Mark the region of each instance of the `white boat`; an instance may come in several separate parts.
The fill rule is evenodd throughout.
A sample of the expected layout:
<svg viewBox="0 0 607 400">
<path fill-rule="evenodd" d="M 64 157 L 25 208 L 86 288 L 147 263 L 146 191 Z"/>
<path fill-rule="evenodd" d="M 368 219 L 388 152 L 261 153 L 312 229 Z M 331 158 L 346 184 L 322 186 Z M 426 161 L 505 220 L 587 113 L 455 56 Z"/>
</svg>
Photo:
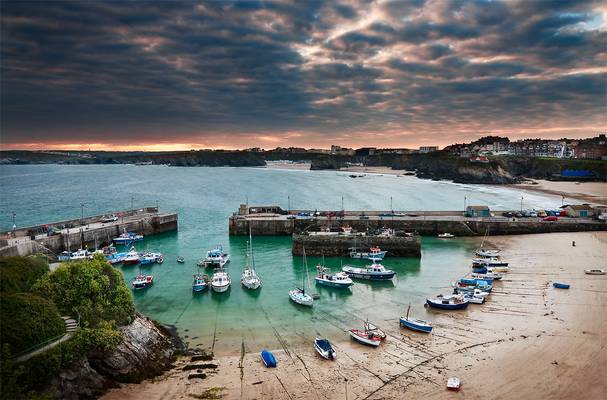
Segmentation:
<svg viewBox="0 0 607 400">
<path fill-rule="evenodd" d="M 480 248 L 475 251 L 476 255 L 480 257 L 498 257 L 501 251 L 498 249 L 488 249 Z"/>
<path fill-rule="evenodd" d="M 378 247 L 371 247 L 368 252 L 364 252 L 358 251 L 356 247 L 352 247 L 350 250 L 350 257 L 357 259 L 369 259 L 382 260 L 387 253 L 387 251 L 383 251 Z"/>
<path fill-rule="evenodd" d="M 483 304 L 485 301 L 485 297 L 478 297 L 470 293 L 471 294 L 465 294 L 464 297 L 469 303 L 474 304 Z"/>
<path fill-rule="evenodd" d="M 376 336 L 371 332 L 365 330 L 351 329 L 348 332 L 351 338 L 363 344 L 369 345 L 374 347 L 378 347 L 382 343 L 382 339 Z"/>
<path fill-rule="evenodd" d="M 456 236 L 454 235 L 446 232 L 444 233 L 438 234 L 438 238 L 452 238 Z"/>
<path fill-rule="evenodd" d="M 140 261 L 140 256 L 139 254 L 134 247 L 131 247 L 130 252 L 126 253 L 122 260 L 123 265 L 138 264 Z"/>
<path fill-rule="evenodd" d="M 305 251 L 305 246 L 303 249 L 303 264 L 305 271 L 305 275 L 302 274 L 302 287 L 294 289 L 289 291 L 289 296 L 292 301 L 298 304 L 306 306 L 312 306 L 314 298 L 305 292 L 305 278 L 308 274 L 308 270 Z"/>
<path fill-rule="evenodd" d="M 585 274 L 592 275 L 604 275 L 606 274 L 605 270 L 601 269 L 587 269 L 589 270 L 585 270 Z"/>
<path fill-rule="evenodd" d="M 488 267 L 486 268 L 488 273 L 506 273 L 509 271 L 509 267 L 507 266 L 491 266 L 493 267 Z"/>
<path fill-rule="evenodd" d="M 143 240 L 143 235 L 139 235 L 132 232 L 125 232 L 113 239 L 113 242 L 117 244 L 124 244 L 128 245 L 130 243 Z"/>
<path fill-rule="evenodd" d="M 317 268 L 318 274 L 315 278 L 316 283 L 326 286 L 338 288 L 346 288 L 350 287 L 353 283 L 352 279 L 344 272 L 340 272 L 333 274 L 329 274 L 327 268 L 319 264 L 316 268 Z"/>
<path fill-rule="evenodd" d="M 230 288 L 231 282 L 229 275 L 226 271 L 220 268 L 213 275 L 211 282 L 211 288 L 216 292 L 225 292 Z"/>
<path fill-rule="evenodd" d="M 246 259 L 246 263 L 241 279 L 241 284 L 248 289 L 255 290 L 261 287 L 262 282 L 260 278 L 257 274 L 255 268 L 254 256 L 253 252 L 251 228 L 249 226 L 249 232 L 250 240 L 247 244 Z M 249 257 L 250 255 L 251 265 L 249 265 Z"/>
<path fill-rule="evenodd" d="M 228 263 L 230 258 L 229 254 L 224 252 L 220 244 L 212 249 L 207 251 L 206 257 L 198 263 L 201 266 L 222 268 Z"/>
<path fill-rule="evenodd" d="M 87 250 L 85 249 L 80 249 L 70 254 L 69 260 L 74 260 L 91 259 L 93 258 L 93 254 Z"/>
<path fill-rule="evenodd" d="M 495 257 L 489 257 L 485 258 L 474 258 L 472 261 L 472 265 L 475 267 L 492 267 L 507 266 L 510 264 L 507 262 L 503 261 L 499 258 Z"/>
<path fill-rule="evenodd" d="M 333 360 L 336 358 L 336 353 L 327 339 L 317 338 L 315 340 L 314 345 L 316 350 L 322 357 L 326 359 Z"/>
<path fill-rule="evenodd" d="M 447 386 L 448 390 L 451 390 L 458 391 L 460 387 L 460 379 L 456 377 L 450 377 L 449 379 L 448 377 Z"/>
<path fill-rule="evenodd" d="M 143 289 L 147 288 L 153 284 L 154 278 L 152 275 L 146 275 L 138 274 L 132 282 L 132 288 L 136 290 Z"/>
<path fill-rule="evenodd" d="M 478 279 L 480 279 L 499 280 L 503 278 L 503 274 L 496 272 L 489 272 L 485 273 L 472 273 L 472 277 Z"/>
</svg>

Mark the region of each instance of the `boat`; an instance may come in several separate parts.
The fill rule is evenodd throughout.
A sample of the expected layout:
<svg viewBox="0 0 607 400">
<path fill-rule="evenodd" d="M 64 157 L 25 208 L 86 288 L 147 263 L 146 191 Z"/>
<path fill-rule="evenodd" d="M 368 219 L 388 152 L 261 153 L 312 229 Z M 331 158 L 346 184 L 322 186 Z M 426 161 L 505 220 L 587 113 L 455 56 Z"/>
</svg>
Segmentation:
<svg viewBox="0 0 607 400">
<path fill-rule="evenodd" d="M 206 275 L 195 275 L 192 277 L 194 277 L 192 285 L 192 290 L 195 292 L 201 292 L 207 289 L 209 285 L 208 282 L 208 276 Z"/>
<path fill-rule="evenodd" d="M 153 284 L 154 277 L 151 275 L 146 275 L 138 274 L 132 282 L 132 288 L 136 290 L 143 289 L 147 288 Z"/>
<path fill-rule="evenodd" d="M 144 252 L 146 253 L 139 253 L 139 260 L 141 265 L 144 265 L 156 263 L 162 263 L 163 261 L 163 255 L 160 253 Z"/>
<path fill-rule="evenodd" d="M 246 264 L 241 279 L 241 283 L 244 287 L 248 289 L 255 290 L 261 287 L 262 283 L 260 277 L 256 274 L 254 258 L 252 242 L 252 238 L 251 229 L 249 225 L 249 233 L 250 239 L 247 244 L 246 259 Z M 249 257 L 250 255 L 251 265 L 249 265 Z"/>
<path fill-rule="evenodd" d="M 447 383 L 447 389 L 449 390 L 458 391 L 460 387 L 460 379 L 456 377 L 449 377 Z"/>
<path fill-rule="evenodd" d="M 503 261 L 498 258 L 494 257 L 489 257 L 491 258 L 476 258 L 472 260 L 472 263 L 473 267 L 486 267 L 484 268 L 495 267 L 507 266 L 510 264 L 507 262 Z"/>
<path fill-rule="evenodd" d="M 481 279 L 486 280 L 490 279 L 495 281 L 496 280 L 500 280 L 503 278 L 503 274 L 502 274 L 495 272 L 488 272 L 488 271 L 484 273 L 479 273 L 473 272 L 472 275 L 473 278 Z"/>
<path fill-rule="evenodd" d="M 344 272 L 339 272 L 335 274 L 328 274 L 328 268 L 321 265 L 317 265 L 317 269 L 318 273 L 315 279 L 316 283 L 322 285 L 337 288 L 349 288 L 353 283 L 352 279 Z"/>
<path fill-rule="evenodd" d="M 456 287 L 454 292 L 460 293 L 466 295 L 473 295 L 473 296 L 481 298 L 485 298 L 489 296 L 491 292 L 484 291 L 475 287 Z"/>
<path fill-rule="evenodd" d="M 75 260 L 92 259 L 94 254 L 90 253 L 87 249 L 79 249 L 76 251 L 71 253 L 69 259 L 70 261 Z"/>
<path fill-rule="evenodd" d="M 143 240 L 143 235 L 139 235 L 132 232 L 125 232 L 115 238 L 113 238 L 113 242 L 117 244 L 129 244 L 136 241 L 140 241 Z"/>
<path fill-rule="evenodd" d="M 131 247 L 130 251 L 125 254 L 121 262 L 125 265 L 130 265 L 137 264 L 140 262 L 140 258 L 139 254 L 134 247 Z"/>
<path fill-rule="evenodd" d="M 433 328 L 431 324 L 427 321 L 415 318 L 409 316 L 410 308 L 410 303 L 407 310 L 407 313 L 405 317 L 401 317 L 399 322 L 401 326 L 408 328 L 412 330 L 426 333 L 430 333 Z"/>
<path fill-rule="evenodd" d="M 438 234 L 438 238 L 453 238 L 456 236 L 454 235 L 446 232 L 444 233 Z"/>
<path fill-rule="evenodd" d="M 289 292 L 289 296 L 292 301 L 298 304 L 306 306 L 312 306 L 314 298 L 305 292 L 305 278 L 308 274 L 308 270 L 305 250 L 305 246 L 303 249 L 303 267 L 306 275 L 302 274 L 302 287 L 294 289 Z"/>
<path fill-rule="evenodd" d="M 554 282 L 553 285 L 554 288 L 565 289 L 569 289 L 571 285 L 562 283 Z"/>
<path fill-rule="evenodd" d="M 589 270 L 585 270 L 585 274 L 592 275 L 604 275 L 606 274 L 605 270 L 601 269 L 587 269 Z"/>
<path fill-rule="evenodd" d="M 181 256 L 178 256 L 176 260 L 179 263 L 183 263 L 185 262 L 185 258 Z"/>
<path fill-rule="evenodd" d="M 475 251 L 475 255 L 479 257 L 496 257 L 500 255 L 501 250 L 497 249 L 485 249 L 481 247 Z"/>
<path fill-rule="evenodd" d="M 478 297 L 471 293 L 468 293 L 464 294 L 464 297 L 469 303 L 474 304 L 483 304 L 485 301 L 485 297 Z"/>
<path fill-rule="evenodd" d="M 314 346 L 316 350 L 322 357 L 326 359 L 333 360 L 336 358 L 336 353 L 327 339 L 323 339 L 317 337 L 314 342 Z"/>
<path fill-rule="evenodd" d="M 487 272 L 494 273 L 498 272 L 501 273 L 505 273 L 509 271 L 509 267 L 507 266 L 493 266 L 495 267 L 490 267 L 486 268 L 487 270 Z M 476 272 L 475 270 L 474 272 Z"/>
<path fill-rule="evenodd" d="M 206 258 L 205 258 L 199 262 L 199 265 L 202 264 L 201 266 L 222 268 L 228 263 L 230 258 L 229 254 L 224 252 L 221 245 L 219 245 L 214 248 L 208 251 L 207 252 Z"/>
<path fill-rule="evenodd" d="M 342 271 L 346 273 L 349 277 L 370 280 L 390 280 L 394 277 L 395 273 L 394 271 L 387 269 L 381 264 L 379 264 L 377 259 L 372 259 L 373 263 L 369 266 L 365 267 L 357 267 L 349 265 L 342 267 Z"/>
<path fill-rule="evenodd" d="M 492 285 L 493 281 L 492 279 L 481 279 L 475 278 L 469 279 L 465 278 L 461 278 L 458 282 L 464 285 L 471 286 L 477 286 Z"/>
<path fill-rule="evenodd" d="M 211 288 L 216 292 L 225 292 L 230 288 L 231 282 L 229 275 L 223 268 L 219 268 L 221 269 L 216 270 L 212 277 L 211 284 Z"/>
<path fill-rule="evenodd" d="M 261 352 L 261 357 L 264 363 L 267 368 L 275 368 L 277 364 L 277 362 L 275 357 L 272 352 L 264 348 Z"/>
<path fill-rule="evenodd" d="M 371 332 L 365 330 L 351 329 L 348 332 L 351 338 L 363 344 L 369 345 L 374 347 L 378 347 L 382 343 L 382 339 L 378 337 Z"/>
<path fill-rule="evenodd" d="M 372 335 L 379 338 L 381 340 L 382 340 L 386 339 L 387 335 L 378 327 L 371 323 L 366 320 L 364 324 L 365 331 L 369 332 Z"/>
<path fill-rule="evenodd" d="M 466 309 L 469 303 L 462 295 L 453 295 L 447 296 L 439 295 L 434 299 L 426 299 L 426 303 L 431 307 L 436 308 L 448 310 L 453 310 Z"/>
<path fill-rule="evenodd" d="M 386 255 L 388 251 L 383 251 L 378 247 L 371 247 L 368 252 L 362 252 L 358 251 L 356 247 L 352 247 L 350 253 L 350 258 L 361 259 L 369 259 L 382 260 Z"/>
</svg>

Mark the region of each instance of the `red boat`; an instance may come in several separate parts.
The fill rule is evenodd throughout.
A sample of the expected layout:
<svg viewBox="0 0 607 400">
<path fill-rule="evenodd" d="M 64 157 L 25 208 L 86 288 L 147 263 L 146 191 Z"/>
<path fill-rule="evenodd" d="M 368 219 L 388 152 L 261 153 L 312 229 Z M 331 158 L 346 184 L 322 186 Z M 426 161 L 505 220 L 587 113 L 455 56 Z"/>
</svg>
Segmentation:
<svg viewBox="0 0 607 400">
<path fill-rule="evenodd" d="M 369 345 L 374 347 L 378 347 L 382 342 L 382 338 L 369 331 L 363 331 L 355 329 L 348 330 L 350 336 L 355 340 L 363 344 Z"/>
</svg>

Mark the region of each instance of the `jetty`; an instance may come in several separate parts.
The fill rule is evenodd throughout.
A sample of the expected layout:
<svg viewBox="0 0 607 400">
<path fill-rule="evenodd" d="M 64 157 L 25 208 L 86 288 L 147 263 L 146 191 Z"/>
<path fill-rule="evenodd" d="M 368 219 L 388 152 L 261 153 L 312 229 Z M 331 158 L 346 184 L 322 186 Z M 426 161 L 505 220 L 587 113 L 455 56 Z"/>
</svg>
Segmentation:
<svg viewBox="0 0 607 400">
<path fill-rule="evenodd" d="M 51 257 L 64 251 L 72 251 L 81 248 L 97 248 L 111 243 L 112 239 L 127 231 L 145 235 L 149 235 L 178 230 L 178 214 L 172 213 L 160 212 L 157 207 L 144 207 L 136 209 L 124 210 L 102 215 L 86 216 L 76 219 L 52 222 L 33 226 L 17 228 L 9 231 L 0 232 L 0 256 L 24 256 L 38 253 L 42 253 Z"/>
<path fill-rule="evenodd" d="M 254 206 L 242 204 L 237 212 L 229 217 L 229 235 L 248 235 L 250 225 L 252 235 L 289 235 L 320 231 L 338 231 L 345 227 L 349 227 L 355 232 L 375 232 L 387 229 L 418 234 L 424 236 L 436 236 L 441 233 L 448 232 L 456 236 L 509 235 L 560 232 L 607 231 L 607 222 L 589 217 L 569 217 L 561 216 L 555 221 L 547 221 L 539 217 L 518 218 L 506 217 L 510 211 L 492 211 L 483 216 L 467 216 L 466 211 L 331 211 L 285 210 L 278 206 Z"/>
</svg>

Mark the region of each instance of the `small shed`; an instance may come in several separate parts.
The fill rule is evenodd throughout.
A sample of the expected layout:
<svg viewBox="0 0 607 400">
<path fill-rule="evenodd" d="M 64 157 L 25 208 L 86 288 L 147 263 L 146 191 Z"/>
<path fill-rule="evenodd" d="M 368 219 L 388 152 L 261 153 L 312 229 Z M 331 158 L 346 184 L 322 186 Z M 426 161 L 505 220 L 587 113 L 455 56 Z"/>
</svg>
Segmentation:
<svg viewBox="0 0 607 400">
<path fill-rule="evenodd" d="M 580 205 L 567 205 L 564 209 L 569 217 L 592 217 L 594 214 L 594 208 L 587 204 L 582 204 Z"/>
<path fill-rule="evenodd" d="M 466 207 L 466 216 L 469 217 L 489 217 L 491 216 L 489 207 L 488 206 L 480 205 L 477 206 L 471 205 Z"/>
</svg>

